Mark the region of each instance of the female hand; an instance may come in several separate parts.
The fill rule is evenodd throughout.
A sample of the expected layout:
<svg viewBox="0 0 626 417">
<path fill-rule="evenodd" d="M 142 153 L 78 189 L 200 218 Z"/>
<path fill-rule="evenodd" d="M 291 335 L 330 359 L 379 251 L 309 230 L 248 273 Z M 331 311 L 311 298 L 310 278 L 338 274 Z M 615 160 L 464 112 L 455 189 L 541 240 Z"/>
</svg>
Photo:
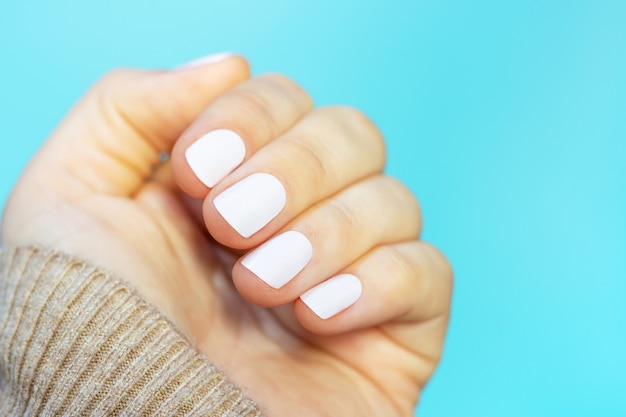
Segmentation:
<svg viewBox="0 0 626 417">
<path fill-rule="evenodd" d="M 421 224 L 417 202 L 405 186 L 384 174 L 384 140 L 369 120 L 356 110 L 344 107 L 314 108 L 303 89 L 282 76 L 266 75 L 249 80 L 247 63 L 237 56 L 215 63 L 163 72 L 117 71 L 101 80 L 68 116 L 25 171 L 8 202 L 3 221 L 3 241 L 8 244 L 37 244 L 53 247 L 95 263 L 123 278 L 173 320 L 209 359 L 221 365 L 235 382 L 245 387 L 268 415 L 411 416 L 421 390 L 432 374 L 441 354 L 449 314 L 452 274 L 447 261 L 435 248 L 418 240 Z M 161 164 L 159 156 L 171 152 L 171 162 Z"/>
</svg>

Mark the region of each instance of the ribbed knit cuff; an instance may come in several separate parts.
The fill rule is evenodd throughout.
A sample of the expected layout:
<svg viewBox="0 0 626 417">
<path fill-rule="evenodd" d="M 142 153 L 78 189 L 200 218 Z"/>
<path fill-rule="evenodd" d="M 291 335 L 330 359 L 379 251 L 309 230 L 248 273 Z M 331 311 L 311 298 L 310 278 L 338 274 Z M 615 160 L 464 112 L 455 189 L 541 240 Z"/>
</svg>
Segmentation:
<svg viewBox="0 0 626 417">
<path fill-rule="evenodd" d="M 260 416 L 258 409 L 187 341 L 163 315 L 120 281 L 103 271 L 83 262 L 53 251 L 22 247 L 3 249 L 0 255 L 0 416 L 47 415 L 105 416 Z"/>
</svg>

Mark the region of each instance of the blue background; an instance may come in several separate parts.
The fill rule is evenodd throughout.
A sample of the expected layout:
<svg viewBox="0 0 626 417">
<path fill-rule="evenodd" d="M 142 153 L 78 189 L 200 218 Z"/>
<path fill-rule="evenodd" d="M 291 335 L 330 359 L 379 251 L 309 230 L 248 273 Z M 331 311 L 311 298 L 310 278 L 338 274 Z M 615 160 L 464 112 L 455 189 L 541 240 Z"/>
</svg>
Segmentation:
<svg viewBox="0 0 626 417">
<path fill-rule="evenodd" d="M 150 1 L 0 0 L 0 117 L 2 138 L 0 200 L 4 200 L 24 164 L 70 107 L 96 79 L 114 66 L 171 67 L 204 54 L 226 50 L 237 51 L 250 58 L 256 73 L 278 71 L 291 76 L 311 91 L 318 104 L 344 103 L 363 108 L 379 125 L 389 140 L 389 171 L 410 185 L 422 202 L 425 221 L 424 238 L 441 247 L 455 266 L 456 282 L 451 326 L 443 363 L 425 392 L 418 410 L 421 416 L 626 416 L 626 1 L 532 1 L 352 1 L 154 0 Z"/>
</svg>

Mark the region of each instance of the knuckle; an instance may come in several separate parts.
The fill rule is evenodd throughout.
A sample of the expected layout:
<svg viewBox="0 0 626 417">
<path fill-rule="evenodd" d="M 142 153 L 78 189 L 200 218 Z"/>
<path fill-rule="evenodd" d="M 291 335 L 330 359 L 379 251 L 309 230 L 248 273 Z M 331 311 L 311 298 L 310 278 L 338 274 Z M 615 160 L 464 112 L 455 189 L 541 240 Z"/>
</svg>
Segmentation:
<svg viewBox="0 0 626 417">
<path fill-rule="evenodd" d="M 290 98 L 290 102 L 295 105 L 300 106 L 304 109 L 312 107 L 312 100 L 310 96 L 300 85 L 290 78 L 282 74 L 275 73 L 263 74 L 257 79 L 261 82 L 264 82 L 281 91 L 282 95 Z"/>
<path fill-rule="evenodd" d="M 213 108 L 220 119 L 235 120 L 239 126 L 253 137 L 259 136 L 276 137 L 282 133 L 284 121 L 290 115 L 295 118 L 298 114 L 305 112 L 310 103 L 308 96 L 296 83 L 284 76 L 277 74 L 265 74 L 236 87 L 219 98 L 220 105 Z M 236 118 L 234 114 L 245 116 Z M 236 108 L 236 112 L 231 111 Z"/>
<path fill-rule="evenodd" d="M 293 161 L 298 161 L 301 172 L 307 173 L 307 177 L 311 179 L 311 184 L 308 185 L 315 187 L 313 189 L 327 190 L 333 188 L 333 185 L 338 181 L 337 162 L 332 160 L 332 154 L 324 152 L 319 152 L 315 144 L 307 140 L 300 140 L 296 139 L 287 142 L 284 144 L 290 147 L 289 151 L 283 153 Z"/>
<path fill-rule="evenodd" d="M 422 227 L 422 211 L 418 200 L 410 188 L 400 180 L 392 176 L 386 175 L 381 178 L 384 182 L 384 186 L 390 195 L 388 197 L 397 204 L 398 207 L 402 207 L 404 212 L 413 213 L 414 234 L 419 237 Z"/>
<path fill-rule="evenodd" d="M 356 108 L 348 106 L 339 106 L 337 109 L 341 117 L 356 131 L 362 132 L 373 137 L 380 137 L 381 135 L 379 130 L 373 121 L 362 111 Z"/>
<path fill-rule="evenodd" d="M 269 74 L 264 74 L 258 77 L 258 80 L 265 82 L 287 89 L 293 89 L 294 91 L 305 92 L 295 81 L 288 77 L 282 74 L 276 73 L 267 73 Z"/>
<path fill-rule="evenodd" d="M 418 311 L 421 319 L 429 319 L 448 315 L 452 293 L 452 271 L 445 257 L 431 244 L 420 241 L 413 242 L 387 247 L 387 258 L 400 282 L 404 285 L 403 290 L 406 294 L 411 294 L 411 302 L 405 313 L 412 316 Z M 414 309 L 419 306 L 418 310 Z"/>
<path fill-rule="evenodd" d="M 445 289 L 447 298 L 450 298 L 452 294 L 452 290 L 454 283 L 454 272 L 451 264 L 445 255 L 435 246 L 429 243 L 421 242 L 426 250 L 425 253 L 432 265 L 443 285 Z"/>
<path fill-rule="evenodd" d="M 418 276 L 422 275 L 423 271 L 422 265 L 417 261 L 417 257 L 407 253 L 408 251 L 403 246 L 393 245 L 387 247 L 387 255 L 389 259 L 390 265 L 393 265 L 394 271 L 399 277 L 408 277 L 417 275 Z"/>
<path fill-rule="evenodd" d="M 369 118 L 365 113 L 358 109 L 354 107 L 350 106 L 336 106 L 335 108 L 339 115 L 352 124 L 356 126 L 362 125 L 371 127 L 374 125 Z"/>
<path fill-rule="evenodd" d="M 98 107 L 105 111 L 105 115 L 111 111 L 116 111 L 122 98 L 128 96 L 129 86 L 135 84 L 140 75 L 139 71 L 129 69 L 119 68 L 110 71 L 99 79 L 92 90 L 91 95 Z"/>
<path fill-rule="evenodd" d="M 119 129 L 123 131 L 128 128 L 141 135 L 145 133 L 138 125 L 134 124 L 129 114 L 133 112 L 138 104 L 144 104 L 140 93 L 143 87 L 142 83 L 148 79 L 145 77 L 146 73 L 141 71 L 132 69 L 120 68 L 111 71 L 107 73 L 98 80 L 87 97 L 87 102 L 96 109 L 96 113 L 103 123 L 113 129 Z"/>
<path fill-rule="evenodd" d="M 341 200 L 334 200 L 330 202 L 330 207 L 332 211 L 332 215 L 334 219 L 334 223 L 337 224 L 341 231 L 343 240 L 347 242 L 354 242 L 358 240 L 362 232 L 362 225 L 359 220 L 358 217 L 351 207 L 349 203 Z"/>
<path fill-rule="evenodd" d="M 384 138 L 382 134 L 374 122 L 362 111 L 356 108 L 349 106 L 330 106 L 321 110 L 323 114 L 330 117 L 343 131 L 348 132 L 348 136 L 360 146 L 367 148 L 367 152 L 376 156 L 379 163 L 379 168 L 382 168 L 386 159 L 386 148 Z"/>
<path fill-rule="evenodd" d="M 265 132 L 269 135 L 273 137 L 278 134 L 278 121 L 275 114 L 271 111 L 271 104 L 265 96 L 257 90 L 251 89 L 240 89 L 233 92 L 228 99 L 233 101 L 233 108 L 238 108 L 238 113 L 247 115 L 246 119 L 250 121 L 250 126 L 244 126 L 244 128 L 252 129 Z M 228 109 L 232 106 L 226 106 Z"/>
</svg>

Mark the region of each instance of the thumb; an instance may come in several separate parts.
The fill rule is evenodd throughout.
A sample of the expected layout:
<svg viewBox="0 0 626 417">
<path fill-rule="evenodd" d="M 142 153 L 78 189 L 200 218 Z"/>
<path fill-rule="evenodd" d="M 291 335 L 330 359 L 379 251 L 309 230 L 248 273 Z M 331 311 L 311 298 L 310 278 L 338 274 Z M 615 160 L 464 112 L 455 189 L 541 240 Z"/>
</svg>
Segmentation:
<svg viewBox="0 0 626 417">
<path fill-rule="evenodd" d="M 116 70 L 102 78 L 73 109 L 27 168 L 19 186 L 25 190 L 30 179 L 38 186 L 55 191 L 70 199 L 83 197 L 90 194 L 101 194 L 121 196 L 132 196 L 151 174 L 161 152 L 169 152 L 178 137 L 212 100 L 249 76 L 249 66 L 243 58 L 231 55 L 217 62 L 181 67 L 171 71 Z"/>
</svg>

